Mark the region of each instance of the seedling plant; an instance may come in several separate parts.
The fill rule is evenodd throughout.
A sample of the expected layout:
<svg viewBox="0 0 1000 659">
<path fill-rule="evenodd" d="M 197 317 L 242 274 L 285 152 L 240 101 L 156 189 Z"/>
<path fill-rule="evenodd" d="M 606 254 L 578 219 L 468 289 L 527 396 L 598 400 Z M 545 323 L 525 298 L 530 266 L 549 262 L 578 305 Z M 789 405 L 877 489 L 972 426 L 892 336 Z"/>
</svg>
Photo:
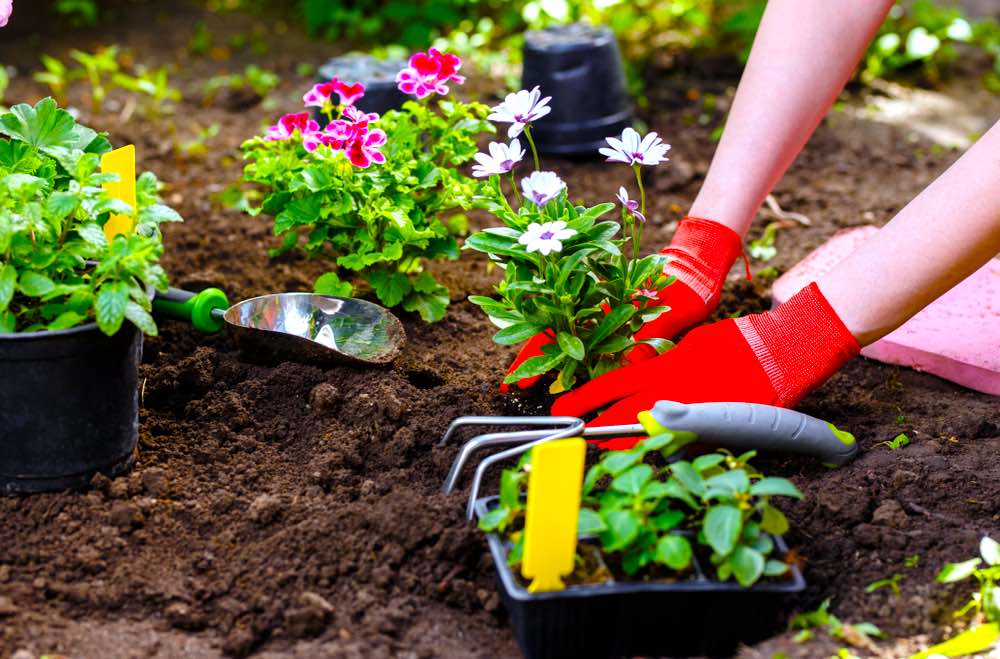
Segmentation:
<svg viewBox="0 0 1000 659">
<path fill-rule="evenodd" d="M 459 170 L 475 156 L 477 135 L 492 130 L 484 104 L 459 102 L 449 95 L 449 85 L 465 82 L 458 72 L 462 62 L 456 56 L 432 49 L 414 55 L 397 77 L 400 90 L 417 98 L 406 102 L 402 110 L 380 115 L 360 112 L 354 104 L 364 95 L 364 85 L 336 80 L 314 86 L 303 98 L 306 108 L 318 108 L 323 126 L 306 112 L 284 115 L 264 136 L 250 139 L 242 146 L 246 162 L 243 180 L 263 186 L 266 195 L 261 205 L 250 207 L 251 214 L 264 213 L 274 216 L 274 233 L 284 239 L 272 256 L 295 249 L 329 261 L 335 267 L 315 281 L 316 293 L 350 296 L 361 287 L 369 287 L 383 305 L 418 312 L 425 321 L 441 320 L 449 303 L 449 291 L 424 269 L 428 260 L 458 258 L 456 237 L 467 232 L 467 219 L 460 211 L 471 208 L 478 184 Z"/>
<path fill-rule="evenodd" d="M 150 290 L 166 290 L 168 277 L 157 262 L 163 250 L 159 224 L 182 219 L 174 210 L 159 203 L 157 193 L 159 185 L 153 173 L 145 172 L 137 180 L 137 209 L 109 196 L 101 185 L 117 180 L 117 175 L 100 172 L 100 155 L 112 149 L 105 135 L 79 124 L 50 97 L 35 105 L 19 104 L 0 117 L 0 229 L 0 333 L 65 329 L 95 321 L 102 332 L 112 336 L 126 319 L 148 335 L 158 332 L 151 314 Z M 102 227 L 113 213 L 133 216 L 136 224 L 134 232 L 108 239 Z"/>
<path fill-rule="evenodd" d="M 632 199 L 624 185 L 619 189 L 620 223 L 603 218 L 615 208 L 615 203 L 603 203 L 588 207 L 571 202 L 565 183 L 554 172 L 541 170 L 531 131 L 531 124 L 551 112 L 538 87 L 509 94 L 503 103 L 492 109 L 489 119 L 509 124 L 509 143 L 493 142 L 488 153 L 478 153 L 473 175 L 489 179 L 479 203 L 503 224 L 469 236 L 464 247 L 486 253 L 506 274 L 496 289 L 498 297 L 470 296 L 470 301 L 480 306 L 499 329 L 493 340 L 500 345 L 519 344 L 541 333 L 552 339 L 540 355 L 528 359 L 504 380 L 505 384 L 555 371 L 558 375 L 549 390 L 553 393 L 568 390 L 580 379 L 591 379 L 617 367 L 622 356 L 637 344 L 632 335 L 642 325 L 669 310 L 655 304 L 659 291 L 673 281 L 662 273 L 666 259 L 660 253 L 640 258 L 641 241 L 646 219 L 646 198 L 641 168 L 665 162 L 669 147 L 653 132 L 643 137 L 628 127 L 619 138 L 607 137 L 608 147 L 601 149 L 610 162 L 626 164 L 632 171 L 639 199 Z M 520 180 L 520 190 L 514 172 L 526 155 L 519 137 L 523 135 L 531 152 L 534 171 Z M 660 352 L 672 346 L 669 341 L 647 340 Z"/>
<path fill-rule="evenodd" d="M 802 493 L 787 479 L 765 476 L 748 464 L 755 452 L 736 456 L 724 451 L 702 455 L 692 460 L 654 466 L 693 439 L 669 432 L 644 440 L 629 450 L 607 452 L 585 474 L 578 524 L 578 539 L 597 543 L 603 556 L 629 577 L 640 577 L 655 568 L 680 577 L 691 571 L 695 551 L 705 551 L 719 581 L 734 579 L 747 588 L 764 577 L 776 577 L 788 573 L 789 565 L 774 558 L 774 538 L 788 531 L 788 520 L 771 502 L 771 497 L 780 496 L 802 499 Z M 481 530 L 504 533 L 513 543 L 508 562 L 513 566 L 520 563 L 523 547 L 524 494 L 531 455 L 514 468 L 502 473 L 499 504 L 479 521 Z M 578 553 L 578 566 L 585 561 Z"/>
</svg>

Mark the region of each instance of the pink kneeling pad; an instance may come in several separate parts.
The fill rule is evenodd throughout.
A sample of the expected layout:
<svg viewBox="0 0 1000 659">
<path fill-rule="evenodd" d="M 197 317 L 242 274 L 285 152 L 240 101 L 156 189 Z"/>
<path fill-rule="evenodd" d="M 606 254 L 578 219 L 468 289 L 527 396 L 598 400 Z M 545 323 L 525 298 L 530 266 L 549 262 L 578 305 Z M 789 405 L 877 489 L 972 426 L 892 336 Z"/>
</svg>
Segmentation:
<svg viewBox="0 0 1000 659">
<path fill-rule="evenodd" d="M 862 350 L 862 355 L 882 362 L 906 366 L 933 374 L 972 389 L 994 395 L 1000 395 L 1000 260 L 992 259 L 989 263 L 941 297 L 892 333 Z M 773 296 L 775 304 L 783 302 L 830 270 L 879 229 L 873 226 L 865 226 L 841 231 L 773 283 Z"/>
</svg>

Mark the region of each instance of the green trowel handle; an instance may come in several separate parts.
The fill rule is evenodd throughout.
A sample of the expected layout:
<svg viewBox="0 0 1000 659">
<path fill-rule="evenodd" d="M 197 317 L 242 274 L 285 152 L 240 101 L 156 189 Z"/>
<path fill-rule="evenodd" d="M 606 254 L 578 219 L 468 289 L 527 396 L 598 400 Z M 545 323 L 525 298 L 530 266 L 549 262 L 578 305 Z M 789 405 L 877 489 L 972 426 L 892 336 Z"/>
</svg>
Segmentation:
<svg viewBox="0 0 1000 659">
<path fill-rule="evenodd" d="M 189 322 L 199 331 L 207 333 L 214 333 L 220 331 L 224 325 L 224 321 L 219 313 L 212 313 L 217 310 L 224 312 L 230 307 L 226 294 L 222 290 L 215 288 L 208 288 L 198 293 L 194 293 L 170 287 L 166 292 L 157 292 L 153 302 L 154 311 L 164 316 Z"/>
<path fill-rule="evenodd" d="M 652 434 L 661 428 L 694 433 L 700 441 L 732 449 L 755 449 L 814 457 L 829 465 L 840 466 L 850 462 L 856 455 L 858 448 L 854 437 L 829 423 L 799 412 L 767 405 L 729 402 L 685 404 L 669 401 L 660 401 L 647 413 L 640 416 L 646 430 Z"/>
</svg>

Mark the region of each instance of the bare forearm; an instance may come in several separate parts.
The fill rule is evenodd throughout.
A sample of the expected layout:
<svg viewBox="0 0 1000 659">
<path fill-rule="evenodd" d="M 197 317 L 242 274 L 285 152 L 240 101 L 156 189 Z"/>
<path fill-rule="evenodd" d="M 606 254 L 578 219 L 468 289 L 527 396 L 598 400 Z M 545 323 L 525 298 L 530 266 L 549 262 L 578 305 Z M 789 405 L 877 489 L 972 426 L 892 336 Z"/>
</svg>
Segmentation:
<svg viewBox="0 0 1000 659">
<path fill-rule="evenodd" d="M 874 236 L 817 283 L 847 327 L 862 345 L 867 345 L 895 329 L 924 307 L 977 270 L 1000 251 L 1000 125 L 999 121 L 965 154 Z"/>
<path fill-rule="evenodd" d="M 763 200 L 787 169 L 833 103 L 892 5 L 894 0 L 771 0 L 768 4 L 728 118 L 727 125 L 701 190 L 690 211 L 691 216 L 712 219 L 744 236 Z"/>
</svg>

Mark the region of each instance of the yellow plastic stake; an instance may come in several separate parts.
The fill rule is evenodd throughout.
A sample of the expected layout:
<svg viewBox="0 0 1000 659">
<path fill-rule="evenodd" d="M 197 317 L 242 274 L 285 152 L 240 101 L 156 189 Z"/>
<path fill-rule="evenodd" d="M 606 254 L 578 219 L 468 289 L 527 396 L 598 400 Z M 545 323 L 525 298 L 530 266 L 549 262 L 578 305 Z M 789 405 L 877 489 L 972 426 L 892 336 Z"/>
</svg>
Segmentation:
<svg viewBox="0 0 1000 659">
<path fill-rule="evenodd" d="M 128 204 L 134 209 L 136 208 L 136 170 L 135 149 L 134 145 L 128 145 L 104 154 L 101 159 L 101 167 L 102 173 L 117 173 L 121 179 L 117 182 L 103 183 L 103 189 L 110 195 Z M 133 217 L 117 214 L 111 216 L 104 226 L 105 237 L 110 241 L 118 234 L 130 234 L 134 227 Z"/>
<path fill-rule="evenodd" d="M 585 442 L 581 437 L 543 443 L 533 449 L 529 476 L 525 525 L 525 540 L 521 574 L 532 581 L 528 588 L 529 592 L 541 592 L 561 590 L 565 587 L 561 577 L 573 571 L 577 536 L 577 526 L 582 485 L 585 453 Z"/>
</svg>

